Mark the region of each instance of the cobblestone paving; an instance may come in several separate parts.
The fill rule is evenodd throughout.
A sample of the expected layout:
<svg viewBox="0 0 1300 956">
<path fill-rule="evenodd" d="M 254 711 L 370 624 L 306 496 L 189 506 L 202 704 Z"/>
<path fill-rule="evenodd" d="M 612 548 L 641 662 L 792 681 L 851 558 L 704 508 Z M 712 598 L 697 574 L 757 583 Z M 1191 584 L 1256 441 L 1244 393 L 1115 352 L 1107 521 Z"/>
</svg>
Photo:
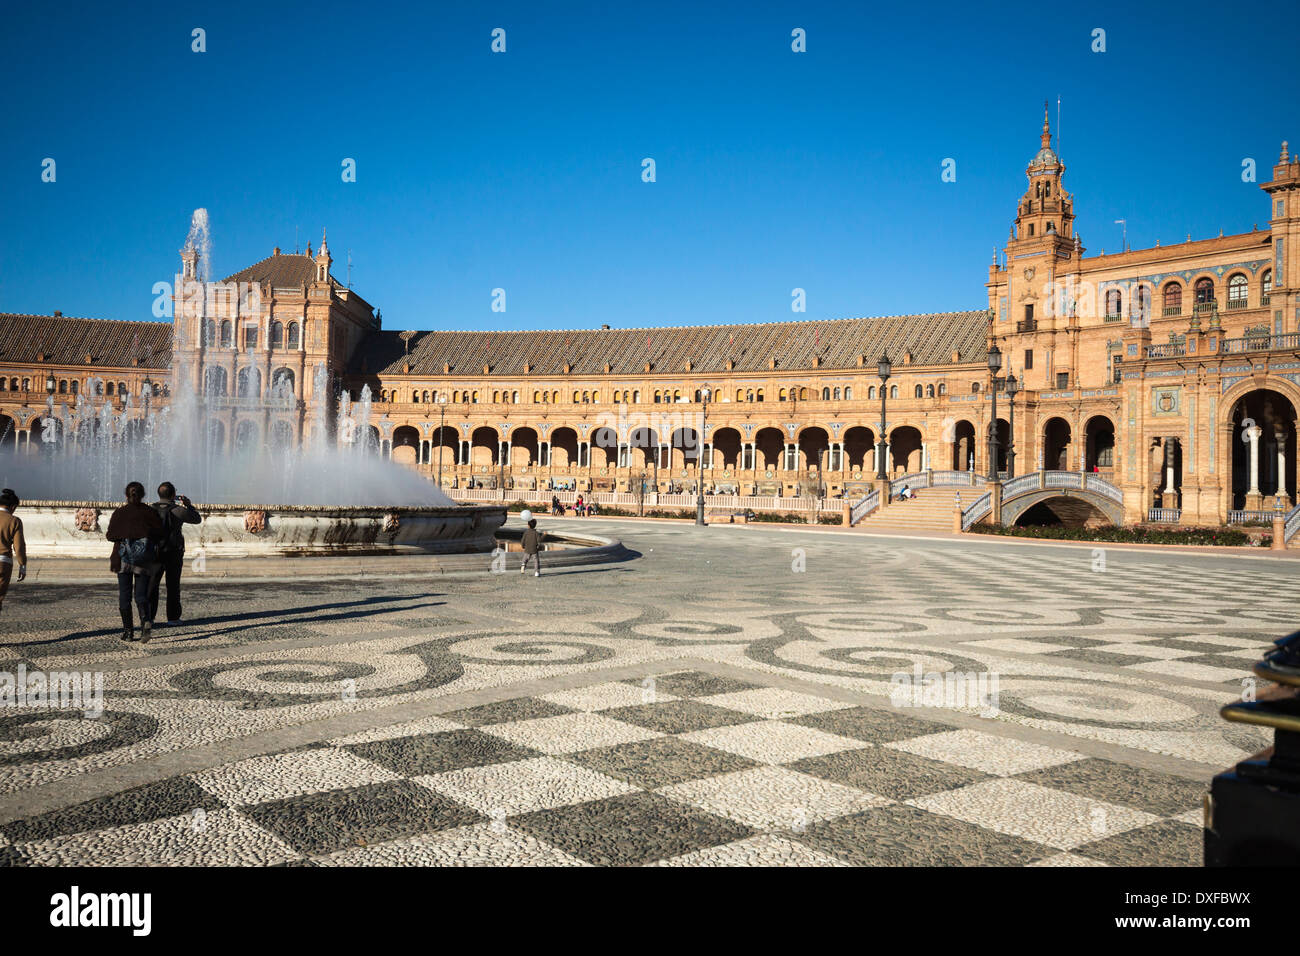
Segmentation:
<svg viewBox="0 0 1300 956">
<path fill-rule="evenodd" d="M 0 669 L 103 671 L 106 713 L 20 708 L 0 712 L 0 865 L 90 864 L 997 865 L 1200 864 L 1200 799 L 1211 774 L 1266 745 L 1267 735 L 1217 718 L 1269 641 L 1293 628 L 1300 590 L 1287 562 L 1111 549 L 1100 567 L 1091 549 L 883 538 L 779 530 L 597 522 L 641 555 L 628 563 L 529 576 L 489 573 L 422 580 L 315 580 L 341 565 L 307 561 L 298 579 L 237 585 L 188 577 L 186 622 L 144 647 L 115 639 L 115 587 L 15 586 L 0 621 Z M 894 706 L 898 674 L 977 674 L 996 679 L 996 706 Z"/>
</svg>

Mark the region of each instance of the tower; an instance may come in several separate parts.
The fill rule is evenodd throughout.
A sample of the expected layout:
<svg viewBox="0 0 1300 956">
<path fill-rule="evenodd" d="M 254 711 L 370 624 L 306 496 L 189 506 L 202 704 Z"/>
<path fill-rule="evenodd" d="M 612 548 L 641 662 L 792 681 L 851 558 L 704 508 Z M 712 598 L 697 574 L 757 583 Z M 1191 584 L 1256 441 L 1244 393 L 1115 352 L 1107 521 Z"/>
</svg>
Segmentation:
<svg viewBox="0 0 1300 956">
<path fill-rule="evenodd" d="M 1300 245 L 1300 156 L 1291 157 L 1288 144 L 1284 140 L 1278 162 L 1274 167 L 1272 181 L 1260 186 L 1269 195 L 1271 203 L 1271 229 L 1273 261 L 1272 289 L 1269 295 L 1274 333 L 1300 331 L 1300 257 L 1297 250 Z"/>
</svg>

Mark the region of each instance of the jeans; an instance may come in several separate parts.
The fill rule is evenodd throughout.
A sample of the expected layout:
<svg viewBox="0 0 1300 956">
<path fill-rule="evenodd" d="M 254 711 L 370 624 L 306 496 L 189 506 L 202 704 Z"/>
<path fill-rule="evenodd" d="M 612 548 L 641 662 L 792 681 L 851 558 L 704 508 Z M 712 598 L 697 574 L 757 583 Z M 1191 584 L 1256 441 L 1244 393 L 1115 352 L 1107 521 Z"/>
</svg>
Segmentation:
<svg viewBox="0 0 1300 956">
<path fill-rule="evenodd" d="M 133 630 L 132 599 L 139 614 L 141 623 L 150 620 L 149 591 L 154 574 L 136 574 L 128 571 L 118 573 L 119 597 L 119 607 L 124 628 Z"/>
<path fill-rule="evenodd" d="M 526 554 L 523 563 L 521 567 L 521 571 L 526 570 L 530 561 L 533 561 L 535 572 L 540 573 L 540 551 L 529 554 Z"/>
<path fill-rule="evenodd" d="M 148 592 L 149 620 L 154 621 L 158 612 L 160 587 L 165 576 L 167 594 L 166 599 L 166 619 L 170 622 L 181 620 L 182 608 L 180 597 L 180 580 L 184 562 L 184 553 L 163 556 L 160 570 L 151 576 Z"/>
</svg>

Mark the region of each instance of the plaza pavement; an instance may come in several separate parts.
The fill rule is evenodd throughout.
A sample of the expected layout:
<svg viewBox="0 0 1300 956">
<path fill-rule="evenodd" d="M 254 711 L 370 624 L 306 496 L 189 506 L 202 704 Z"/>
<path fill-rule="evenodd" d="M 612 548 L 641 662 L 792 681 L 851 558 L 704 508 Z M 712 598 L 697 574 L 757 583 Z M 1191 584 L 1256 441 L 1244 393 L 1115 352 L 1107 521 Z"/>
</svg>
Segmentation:
<svg viewBox="0 0 1300 956">
<path fill-rule="evenodd" d="M 186 625 L 161 630 L 148 647 L 120 643 L 113 580 L 16 584 L 0 617 L 0 671 L 102 671 L 106 713 L 95 720 L 70 710 L 0 710 L 0 864 L 665 864 L 1199 865 L 1201 796 L 1213 774 L 1268 744 L 1264 731 L 1221 721 L 1217 708 L 1238 696 L 1268 642 L 1294 628 L 1300 588 L 1292 562 L 1232 555 L 959 539 L 922 540 L 756 527 L 598 520 L 550 522 L 618 536 L 638 556 L 620 563 L 520 576 L 515 554 L 507 573 L 421 574 L 418 558 L 393 562 L 394 576 L 348 574 L 349 559 L 308 559 L 272 579 L 248 584 L 209 560 L 209 575 L 187 575 Z M 895 675 L 941 673 L 996 676 L 997 706 L 894 706 Z"/>
</svg>

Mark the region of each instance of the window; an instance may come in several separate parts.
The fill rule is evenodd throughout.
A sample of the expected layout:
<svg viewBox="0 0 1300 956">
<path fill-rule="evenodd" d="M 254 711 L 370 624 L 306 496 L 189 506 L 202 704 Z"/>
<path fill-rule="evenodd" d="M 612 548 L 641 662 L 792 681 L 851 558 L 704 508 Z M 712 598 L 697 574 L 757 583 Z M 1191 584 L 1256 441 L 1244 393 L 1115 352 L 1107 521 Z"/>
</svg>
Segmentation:
<svg viewBox="0 0 1300 956">
<path fill-rule="evenodd" d="M 798 391 L 798 397 L 801 401 L 807 399 L 807 388 L 801 387 Z"/>
<path fill-rule="evenodd" d="M 779 390 L 778 397 L 778 402 L 783 402 L 787 401 L 787 390 L 783 388 Z"/>
<path fill-rule="evenodd" d="M 1056 389 L 1068 389 L 1069 385 L 1069 372 L 1058 372 L 1056 376 Z"/>
<path fill-rule="evenodd" d="M 1262 295 L 1267 298 L 1271 294 L 1273 283 L 1273 273 L 1271 269 L 1264 272 L 1262 278 Z M 1262 304 L 1268 304 L 1266 302 Z"/>
<path fill-rule="evenodd" d="M 58 390 L 59 394 L 66 394 L 68 384 L 66 380 L 61 380 L 59 383 Z"/>
<path fill-rule="evenodd" d="M 276 321 L 271 323 L 270 336 L 270 347 L 273 349 L 279 349 L 283 348 L 284 340 L 284 326 L 282 322 Z"/>
<path fill-rule="evenodd" d="M 1163 316 L 1180 315 L 1182 308 L 1182 290 L 1181 285 L 1175 282 L 1165 286 L 1163 294 Z"/>
<path fill-rule="evenodd" d="M 845 387 L 844 392 L 844 400 L 852 400 L 852 387 Z"/>
<path fill-rule="evenodd" d="M 914 397 L 918 399 L 923 397 L 923 389 L 921 385 L 917 384 L 914 388 Z"/>
<path fill-rule="evenodd" d="M 822 400 L 826 401 L 831 399 L 831 393 L 829 388 L 823 388 L 822 393 Z"/>
<path fill-rule="evenodd" d="M 127 387 L 125 382 L 117 382 L 117 392 L 119 397 L 123 397 L 127 395 Z"/>
<path fill-rule="evenodd" d="M 759 403 L 764 402 L 764 393 L 762 389 L 758 389 L 756 395 L 756 399 Z M 836 397 L 838 398 L 838 394 Z"/>
<path fill-rule="evenodd" d="M 204 330 L 203 345 L 208 347 L 216 345 L 216 322 L 212 318 L 204 321 Z"/>
<path fill-rule="evenodd" d="M 875 386 L 869 386 L 868 389 L 868 395 L 867 393 L 868 400 L 872 400 L 876 398 L 876 391 Z"/>
<path fill-rule="evenodd" d="M 635 404 L 640 403 L 640 395 L 639 390 L 633 390 L 633 403 Z"/>
<path fill-rule="evenodd" d="M 971 389 L 972 394 L 978 394 L 980 390 L 980 382 L 976 381 L 972 382 Z"/>
<path fill-rule="evenodd" d="M 1028 234 L 1030 237 L 1034 237 L 1034 226 L 1031 222 L 1028 227 Z"/>
<path fill-rule="evenodd" d="M 1135 311 L 1137 317 L 1143 322 L 1149 322 L 1151 309 L 1151 290 L 1149 286 L 1145 285 L 1140 285 L 1137 290 L 1137 297 Z"/>
<path fill-rule="evenodd" d="M 1033 367 L 1033 350 L 1025 350 L 1024 356 L 1023 369 L 1026 370 L 1031 370 Z"/>
<path fill-rule="evenodd" d="M 946 383 L 940 383 L 938 386 L 937 392 L 939 396 L 946 396 Z"/>
<path fill-rule="evenodd" d="M 1033 322 L 1034 318 L 1034 308 L 1033 304 L 1028 304 L 1024 306 L 1024 320 L 1027 325 Z"/>
<path fill-rule="evenodd" d="M 935 386 L 931 384 L 927 386 L 926 393 L 926 398 L 935 398 Z"/>
<path fill-rule="evenodd" d="M 1121 292 L 1117 289 L 1112 289 L 1107 291 L 1106 296 L 1106 309 L 1105 313 L 1108 317 L 1121 315 L 1122 309 L 1122 299 Z"/>
<path fill-rule="evenodd" d="M 1215 298 L 1213 281 L 1207 277 L 1197 280 L 1194 287 L 1195 299 L 1196 306 L 1206 306 L 1212 303 Z"/>
<path fill-rule="evenodd" d="M 221 323 L 220 334 L 220 347 L 229 348 L 233 346 L 233 326 L 230 320 L 225 320 Z"/>
<path fill-rule="evenodd" d="M 287 347 L 290 349 L 299 349 L 300 329 L 298 322 L 291 322 L 288 326 Z"/>
<path fill-rule="evenodd" d="M 1228 309 L 1238 309 L 1246 307 L 1248 296 L 1248 283 L 1245 274 L 1237 273 L 1230 277 L 1228 283 Z"/>
<path fill-rule="evenodd" d="M 892 400 L 898 398 L 898 386 L 896 385 L 891 387 L 889 396 Z"/>
</svg>

